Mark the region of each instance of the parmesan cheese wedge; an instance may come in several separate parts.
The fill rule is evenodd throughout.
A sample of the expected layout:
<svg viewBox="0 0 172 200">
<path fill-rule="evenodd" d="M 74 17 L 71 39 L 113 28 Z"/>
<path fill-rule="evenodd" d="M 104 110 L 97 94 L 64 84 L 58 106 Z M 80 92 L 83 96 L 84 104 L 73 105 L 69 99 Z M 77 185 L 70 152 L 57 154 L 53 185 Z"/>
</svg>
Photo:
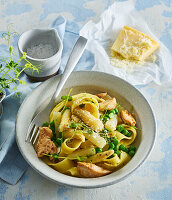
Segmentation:
<svg viewBox="0 0 172 200">
<path fill-rule="evenodd" d="M 111 49 L 125 58 L 129 60 L 135 60 L 142 61 L 144 60 L 156 50 L 159 48 L 159 43 L 158 43 L 150 37 L 130 27 L 126 26 L 124 26 L 113 45 L 112 45 Z"/>
</svg>

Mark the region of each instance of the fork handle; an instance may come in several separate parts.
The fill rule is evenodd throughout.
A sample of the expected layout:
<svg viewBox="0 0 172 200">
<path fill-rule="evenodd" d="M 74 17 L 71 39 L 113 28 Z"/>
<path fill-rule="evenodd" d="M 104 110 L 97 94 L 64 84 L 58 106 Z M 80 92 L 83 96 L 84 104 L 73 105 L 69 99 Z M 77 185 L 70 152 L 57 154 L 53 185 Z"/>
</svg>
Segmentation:
<svg viewBox="0 0 172 200">
<path fill-rule="evenodd" d="M 56 90 L 51 100 L 52 105 L 56 103 L 56 100 L 59 95 L 60 92 L 69 76 L 78 62 L 83 53 L 87 43 L 87 39 L 81 36 L 80 36 L 75 44 L 75 46 L 73 48 L 69 58 L 66 65 L 63 73 L 61 77 L 61 79 L 57 86 Z"/>
</svg>

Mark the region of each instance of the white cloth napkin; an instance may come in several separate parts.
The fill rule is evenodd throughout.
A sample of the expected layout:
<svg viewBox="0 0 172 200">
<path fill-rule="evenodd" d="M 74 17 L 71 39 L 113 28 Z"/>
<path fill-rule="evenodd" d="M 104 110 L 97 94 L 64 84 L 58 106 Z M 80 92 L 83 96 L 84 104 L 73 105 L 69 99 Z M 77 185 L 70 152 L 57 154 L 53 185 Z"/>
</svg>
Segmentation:
<svg viewBox="0 0 172 200">
<path fill-rule="evenodd" d="M 160 85 L 171 80 L 172 78 L 172 57 L 169 50 L 160 41 L 156 36 L 152 33 L 150 28 L 138 12 L 135 10 L 133 1 L 126 2 L 116 2 L 105 11 L 101 16 L 100 20 L 96 25 L 93 21 L 89 21 L 81 30 L 79 34 L 89 39 L 89 42 L 86 48 L 95 55 L 95 64 L 93 70 L 97 71 L 101 71 L 118 76 L 119 77 L 126 80 L 132 84 L 137 85 L 146 84 L 153 81 Z M 136 29 L 150 36 L 160 43 L 160 47 L 155 54 L 157 58 L 155 62 L 147 62 L 142 66 L 135 66 L 132 72 L 128 72 L 124 69 L 115 67 L 110 64 L 110 59 L 107 50 L 110 46 L 115 40 L 120 31 L 125 25 Z"/>
</svg>

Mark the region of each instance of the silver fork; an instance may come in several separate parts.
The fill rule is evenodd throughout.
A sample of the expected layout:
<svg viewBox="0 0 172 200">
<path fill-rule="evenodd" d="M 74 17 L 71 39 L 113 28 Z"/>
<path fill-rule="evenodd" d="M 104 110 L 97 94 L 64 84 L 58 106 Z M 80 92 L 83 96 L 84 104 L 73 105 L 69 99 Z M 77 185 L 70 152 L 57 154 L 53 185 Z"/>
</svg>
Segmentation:
<svg viewBox="0 0 172 200">
<path fill-rule="evenodd" d="M 69 76 L 78 62 L 83 53 L 87 43 L 87 39 L 81 36 L 80 36 L 75 45 L 72 51 L 68 60 L 62 76 L 61 75 L 61 79 L 58 84 L 55 92 L 48 105 L 41 111 L 37 114 L 31 122 L 29 126 L 28 131 L 26 135 L 25 141 L 27 142 L 29 138 L 29 140 L 31 143 L 33 139 L 33 144 L 35 143 L 39 135 L 39 131 L 38 129 L 43 123 L 44 122 L 49 121 L 49 116 L 50 112 L 56 103 L 56 100 L 64 85 Z"/>
</svg>

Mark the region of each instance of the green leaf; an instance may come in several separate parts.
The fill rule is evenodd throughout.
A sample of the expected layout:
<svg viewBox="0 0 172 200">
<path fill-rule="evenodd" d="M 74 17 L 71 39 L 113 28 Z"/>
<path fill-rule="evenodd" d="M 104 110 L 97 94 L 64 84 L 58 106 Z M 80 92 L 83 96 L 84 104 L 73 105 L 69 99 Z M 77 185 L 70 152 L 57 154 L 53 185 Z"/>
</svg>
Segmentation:
<svg viewBox="0 0 172 200">
<path fill-rule="evenodd" d="M 37 66 L 32 65 L 26 58 L 26 53 L 24 52 L 22 57 L 20 58 L 16 61 L 13 60 L 13 57 L 15 54 L 13 46 L 11 45 L 11 41 L 16 34 L 17 34 L 12 28 L 11 24 L 7 26 L 7 31 L 1 34 L 1 38 L 7 40 L 9 53 L 9 57 L 7 58 L 2 58 L 0 62 L 3 62 L 1 63 L 0 64 L 0 71 L 1 77 L 0 82 L 0 86 L 3 90 L 3 88 L 9 88 L 12 84 L 15 94 L 17 95 L 18 91 L 17 93 L 16 87 L 18 83 L 20 84 L 24 84 L 25 82 L 19 79 L 20 75 L 24 69 L 30 68 L 35 71 L 39 72 L 39 67 Z M 20 61 L 24 59 L 26 63 L 26 65 L 24 66 L 19 66 Z M 23 68 L 20 70 L 18 69 Z"/>
<path fill-rule="evenodd" d="M 42 127 L 49 127 L 49 122 L 44 122 L 42 125 Z"/>
<path fill-rule="evenodd" d="M 61 99 L 64 100 L 68 99 L 68 101 L 72 101 L 72 96 L 62 96 Z"/>
<path fill-rule="evenodd" d="M 78 125 L 74 122 L 72 122 L 70 126 L 72 128 L 76 128 L 77 126 Z"/>
<path fill-rule="evenodd" d="M 82 162 L 86 160 L 87 158 L 88 157 L 78 156 L 77 159 L 79 162 Z"/>
</svg>

